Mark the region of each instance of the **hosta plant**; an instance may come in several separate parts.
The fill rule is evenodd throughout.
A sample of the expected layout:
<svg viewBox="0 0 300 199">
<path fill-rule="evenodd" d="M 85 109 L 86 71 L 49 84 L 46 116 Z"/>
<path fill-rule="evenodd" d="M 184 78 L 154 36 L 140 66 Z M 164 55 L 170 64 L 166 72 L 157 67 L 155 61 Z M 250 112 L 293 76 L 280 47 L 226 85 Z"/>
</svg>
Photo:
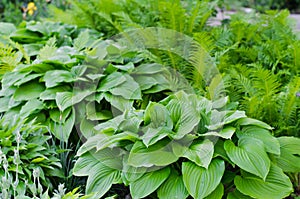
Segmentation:
<svg viewBox="0 0 300 199">
<path fill-rule="evenodd" d="M 110 188 L 114 184 L 122 184 L 129 187 L 132 198 L 142 198 L 149 196 L 156 198 L 186 198 L 190 195 L 194 198 L 222 198 L 225 194 L 230 198 L 248 197 L 259 198 L 283 198 L 289 195 L 293 190 L 293 186 L 285 172 L 288 167 L 292 173 L 300 170 L 297 164 L 293 159 L 299 161 L 298 152 L 291 150 L 293 144 L 300 143 L 299 139 L 291 137 L 274 138 L 270 132 L 272 128 L 263 122 L 246 117 L 244 112 L 227 109 L 227 98 L 214 102 L 193 94 L 188 94 L 181 91 L 167 97 L 158 102 L 149 102 L 145 109 L 130 109 L 108 121 L 99 124 L 94 127 L 95 135 L 88 138 L 84 144 L 77 153 L 78 159 L 73 169 L 74 174 L 80 176 L 88 176 L 86 192 L 90 194 L 94 192 L 94 198 L 102 197 Z"/>
</svg>

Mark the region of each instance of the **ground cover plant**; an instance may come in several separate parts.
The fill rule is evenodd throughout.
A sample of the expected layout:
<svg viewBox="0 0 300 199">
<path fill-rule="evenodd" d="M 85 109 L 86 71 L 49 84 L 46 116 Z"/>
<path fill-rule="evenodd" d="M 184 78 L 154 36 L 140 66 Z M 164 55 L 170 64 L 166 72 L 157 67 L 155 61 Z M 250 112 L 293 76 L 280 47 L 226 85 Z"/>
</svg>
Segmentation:
<svg viewBox="0 0 300 199">
<path fill-rule="evenodd" d="M 112 5 L 88 1 L 82 4 L 76 3 L 75 12 L 63 14 L 76 16 L 79 12 L 87 26 L 96 30 L 84 28 L 84 23 L 78 26 L 49 22 L 26 22 L 17 27 L 7 23 L 0 23 L 1 41 L 2 48 L 0 52 L 2 70 L 0 95 L 1 129 L 0 143 L 1 151 L 0 165 L 4 172 L 0 173 L 3 182 L 0 187 L 1 197 L 38 198 L 229 198 L 274 198 L 297 197 L 299 190 L 298 171 L 300 141 L 298 137 L 299 93 L 297 57 L 299 39 L 291 30 L 286 19 L 287 12 L 267 14 L 258 19 L 254 17 L 245 19 L 239 16 L 220 27 L 211 28 L 205 25 L 216 4 L 201 2 L 193 9 L 194 1 L 178 2 L 159 1 L 160 11 L 154 6 L 159 4 L 144 4 L 140 1 L 104 1 Z M 167 28 L 146 28 L 136 30 L 132 28 L 154 26 Z M 88 14 L 103 9 L 100 15 Z M 124 30 L 128 31 L 114 37 L 109 37 Z M 78 15 L 76 23 L 81 23 Z M 260 108 L 253 111 L 253 106 Z M 100 5 L 109 6 L 104 9 Z"/>
</svg>

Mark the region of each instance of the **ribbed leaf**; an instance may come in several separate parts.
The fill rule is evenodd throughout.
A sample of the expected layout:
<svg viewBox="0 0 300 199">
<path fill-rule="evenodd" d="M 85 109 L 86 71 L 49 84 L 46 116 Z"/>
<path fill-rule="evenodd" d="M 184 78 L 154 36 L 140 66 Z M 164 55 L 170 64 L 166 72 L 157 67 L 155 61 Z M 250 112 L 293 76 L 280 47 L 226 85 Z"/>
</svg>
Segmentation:
<svg viewBox="0 0 300 199">
<path fill-rule="evenodd" d="M 236 176 L 234 182 L 238 190 L 244 194 L 248 195 L 254 198 L 263 199 L 279 199 L 284 198 L 288 196 L 293 192 L 293 188 L 292 184 L 289 179 L 283 172 L 280 168 L 274 165 L 272 165 L 269 173 L 267 176 L 265 181 L 249 173 L 244 173 L 244 175 L 242 176 Z"/>
<path fill-rule="evenodd" d="M 229 124 L 241 118 L 245 118 L 246 116 L 244 111 L 221 111 L 221 112 L 214 109 L 213 111 L 212 109 L 210 120 L 210 124 L 207 126 L 206 127 L 210 130 L 216 130 L 222 128 L 223 128 L 224 125 Z"/>
<path fill-rule="evenodd" d="M 33 81 L 29 82 L 20 86 L 21 87 L 17 88 L 14 94 L 14 100 L 19 101 L 26 101 L 37 98 L 39 97 L 41 92 L 43 92 L 45 88 L 44 85 L 36 81 Z"/>
<path fill-rule="evenodd" d="M 224 187 L 222 183 L 220 183 L 214 191 L 206 197 L 204 198 L 207 199 L 222 199 L 222 197 L 224 193 Z"/>
<path fill-rule="evenodd" d="M 50 70 L 52 71 L 47 71 L 44 76 L 44 80 L 47 88 L 55 87 L 61 83 L 66 83 L 75 81 L 75 80 L 72 73 L 68 71 L 64 70 Z"/>
<path fill-rule="evenodd" d="M 300 156 L 299 158 L 300 152 L 300 139 L 295 137 L 279 137 L 278 140 L 280 143 L 280 152 L 281 152 L 279 157 L 276 157 L 276 161 L 278 166 L 285 172 L 294 172 L 292 173 L 300 172 L 300 166 L 299 161 L 300 163 Z"/>
<path fill-rule="evenodd" d="M 73 109 L 72 112 L 64 122 L 57 123 L 57 122 L 50 121 L 50 126 L 49 124 L 50 131 L 55 137 L 62 141 L 67 142 L 70 135 L 73 129 L 75 122 L 75 112 Z"/>
<path fill-rule="evenodd" d="M 188 101 L 173 99 L 166 106 L 170 113 L 174 126 L 175 135 L 171 136 L 175 139 L 180 139 L 193 130 L 198 124 L 200 120 L 200 115 L 196 110 Z"/>
<path fill-rule="evenodd" d="M 158 198 L 161 199 L 171 199 L 169 198 L 176 199 L 183 199 L 187 198 L 189 194 L 184 185 L 183 181 L 182 176 L 179 176 L 176 171 L 171 171 L 171 173 L 167 180 L 161 185 L 157 191 Z"/>
<path fill-rule="evenodd" d="M 238 120 L 237 123 L 238 124 L 242 126 L 252 125 L 267 129 L 272 130 L 273 128 L 267 124 L 261 121 L 255 119 L 249 118 L 242 118 Z"/>
<path fill-rule="evenodd" d="M 238 165 L 242 169 L 260 177 L 263 179 L 265 179 L 269 171 L 270 167 L 270 160 L 265 150 L 264 144 L 260 140 L 249 138 L 241 138 L 243 139 L 239 139 L 239 143 L 236 147 L 233 142 L 230 140 L 225 141 L 224 146 L 225 149 L 227 154 L 231 161 Z"/>
<path fill-rule="evenodd" d="M 230 139 L 233 135 L 236 130 L 236 128 L 229 126 L 230 127 L 226 127 L 222 129 L 218 132 L 214 131 L 210 131 L 206 133 L 202 134 L 199 135 L 201 136 L 215 136 L 220 137 L 226 139 Z"/>
<path fill-rule="evenodd" d="M 86 187 L 86 193 L 89 194 L 94 193 L 94 198 L 100 198 L 109 190 L 112 185 L 120 180 L 120 171 L 122 167 L 122 159 L 120 150 L 116 149 L 105 149 L 99 152 L 91 151 L 82 155 L 76 162 L 73 169 L 73 174 L 77 176 L 88 176 Z"/>
<path fill-rule="evenodd" d="M 92 94 L 94 92 L 89 90 L 85 90 L 79 91 L 75 90 L 72 92 L 60 92 L 56 94 L 56 101 L 57 105 L 61 111 L 63 111 L 67 108 L 73 105 L 78 103 L 84 99 L 86 97 Z"/>
<path fill-rule="evenodd" d="M 126 80 L 126 79 L 122 73 L 118 72 L 115 72 L 109 75 L 101 81 L 99 86 L 97 90 L 98 91 L 103 91 L 105 92 L 112 88 L 113 88 L 125 82 Z"/>
<path fill-rule="evenodd" d="M 130 152 L 128 160 L 128 164 L 133 165 L 131 166 L 139 167 L 164 166 L 168 165 L 178 160 L 178 158 L 173 152 L 173 145 L 174 143 L 166 139 L 164 139 L 147 148 L 142 142 L 135 142 Z"/>
<path fill-rule="evenodd" d="M 214 159 L 209 166 L 208 169 L 202 168 L 191 162 L 183 162 L 182 167 L 183 180 L 185 185 L 185 186 L 190 194 L 191 195 L 196 199 L 200 199 L 204 198 L 210 194 L 216 189 L 220 182 L 222 177 L 225 170 L 225 166 L 224 161 L 218 159 Z"/>
<path fill-rule="evenodd" d="M 143 198 L 147 196 L 156 190 L 168 177 L 170 173 L 170 169 L 171 168 L 167 167 L 160 170 L 155 171 L 147 173 L 143 176 L 137 180 L 131 183 L 130 184 L 130 192 L 132 196 L 133 199 L 138 199 Z"/>
<path fill-rule="evenodd" d="M 254 126 L 247 126 L 242 129 L 242 131 L 238 131 L 237 134 L 237 135 L 240 139 L 243 138 L 247 139 L 248 138 L 255 138 L 263 142 L 266 150 L 267 152 L 272 153 L 278 155 L 280 154 L 280 147 L 279 142 L 274 136 L 273 137 L 269 131 L 263 128 L 258 127 Z"/>
<path fill-rule="evenodd" d="M 185 157 L 199 166 L 203 167 L 208 168 L 209 165 L 212 159 L 214 151 L 214 144 L 208 139 L 203 140 L 203 141 L 192 144 L 187 150 L 184 154 L 183 157 Z"/>
</svg>

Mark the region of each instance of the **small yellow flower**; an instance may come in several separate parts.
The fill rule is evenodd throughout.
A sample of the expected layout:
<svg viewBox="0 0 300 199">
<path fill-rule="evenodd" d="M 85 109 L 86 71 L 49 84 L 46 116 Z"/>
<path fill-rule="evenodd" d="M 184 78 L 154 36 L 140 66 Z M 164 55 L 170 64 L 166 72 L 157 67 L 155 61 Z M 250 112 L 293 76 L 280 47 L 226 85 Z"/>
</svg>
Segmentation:
<svg viewBox="0 0 300 199">
<path fill-rule="evenodd" d="M 32 16 L 37 9 L 37 8 L 34 3 L 35 2 L 29 2 L 27 6 L 27 10 L 29 15 Z"/>
</svg>

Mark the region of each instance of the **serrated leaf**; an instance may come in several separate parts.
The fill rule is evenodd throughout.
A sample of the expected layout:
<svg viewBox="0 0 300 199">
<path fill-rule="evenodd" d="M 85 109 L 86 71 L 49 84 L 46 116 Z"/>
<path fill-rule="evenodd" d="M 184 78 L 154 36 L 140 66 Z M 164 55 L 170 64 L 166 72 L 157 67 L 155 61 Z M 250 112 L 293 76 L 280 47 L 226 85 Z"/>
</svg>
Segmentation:
<svg viewBox="0 0 300 199">
<path fill-rule="evenodd" d="M 274 165 L 271 165 L 270 170 L 265 180 L 264 182 L 264 180 L 253 175 L 245 172 L 243 176 L 237 176 L 235 177 L 234 182 L 238 190 L 244 194 L 248 195 L 254 198 L 263 199 L 279 199 L 284 198 L 290 195 L 293 191 L 293 186 L 288 177 L 283 172 L 280 168 Z"/>
<path fill-rule="evenodd" d="M 264 143 L 259 140 L 252 138 L 240 138 L 239 141 L 238 146 L 235 146 L 234 143 L 230 140 L 225 141 L 224 146 L 225 149 L 227 154 L 231 161 L 235 163 L 237 165 L 242 169 L 253 174 L 258 176 L 265 180 L 270 168 L 270 160 L 265 150 Z"/>
<path fill-rule="evenodd" d="M 183 199 L 187 198 L 189 194 L 184 185 L 183 181 L 182 176 L 179 176 L 176 172 L 172 171 L 171 172 L 171 173 L 167 180 L 161 185 L 157 191 L 157 194 L 158 198 L 163 199 L 171 199 L 169 198 L 176 199 Z"/>
<path fill-rule="evenodd" d="M 41 92 L 43 92 L 45 89 L 44 85 L 36 81 L 32 81 L 25 84 L 24 84 L 17 88 L 13 96 L 15 101 L 27 101 L 33 99 L 35 99 L 39 97 Z"/>
<path fill-rule="evenodd" d="M 196 199 L 200 199 L 204 198 L 210 194 L 216 189 L 220 182 L 222 177 L 225 170 L 225 166 L 224 161 L 218 159 L 214 159 L 209 166 L 208 169 L 203 168 L 198 166 L 190 161 L 182 163 L 182 171 L 183 179 L 185 186 L 190 194 L 191 195 Z"/>
<path fill-rule="evenodd" d="M 147 196 L 156 190 L 168 177 L 170 173 L 170 169 L 171 168 L 167 167 L 160 170 L 154 171 L 147 173 L 137 180 L 131 183 L 130 184 L 130 192 L 133 198 L 134 199 L 138 199 L 143 198 Z"/>
<path fill-rule="evenodd" d="M 263 142 L 266 150 L 267 152 L 272 153 L 278 155 L 280 154 L 280 145 L 278 140 L 273 136 L 271 134 L 269 131 L 263 128 L 254 126 L 249 126 L 245 127 L 240 131 L 237 132 L 237 136 L 240 138 L 255 138 Z"/>
<path fill-rule="evenodd" d="M 212 159 L 214 151 L 214 144 L 208 139 L 203 140 L 203 141 L 192 144 L 183 155 L 183 157 L 185 157 L 199 166 L 203 167 L 207 169 Z"/>
</svg>

